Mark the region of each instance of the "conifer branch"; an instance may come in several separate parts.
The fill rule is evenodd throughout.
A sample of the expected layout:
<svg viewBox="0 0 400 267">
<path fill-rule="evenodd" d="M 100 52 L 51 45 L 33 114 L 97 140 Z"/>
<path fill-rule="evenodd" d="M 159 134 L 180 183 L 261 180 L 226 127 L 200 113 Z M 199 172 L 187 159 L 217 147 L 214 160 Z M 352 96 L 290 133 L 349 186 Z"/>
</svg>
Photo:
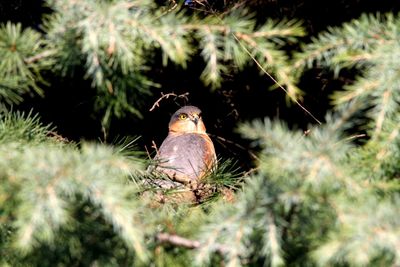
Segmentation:
<svg viewBox="0 0 400 267">
<path fill-rule="evenodd" d="M 390 121 L 391 117 L 398 112 L 398 105 L 395 103 L 399 97 L 397 95 L 398 91 L 397 76 L 393 74 L 398 67 L 398 63 L 393 61 L 393 58 L 400 53 L 400 47 L 395 40 L 399 39 L 399 34 L 392 30 L 399 22 L 399 18 L 395 17 L 391 14 L 381 15 L 363 15 L 360 18 L 349 23 L 345 23 L 342 27 L 332 28 L 321 34 L 309 44 L 303 46 L 303 52 L 297 54 L 292 71 L 299 73 L 303 68 L 310 68 L 315 64 L 321 67 L 327 67 L 334 71 L 336 77 L 342 68 L 354 68 L 359 70 L 363 74 L 356 78 L 354 83 L 345 87 L 345 92 L 334 93 L 334 100 L 337 105 L 352 101 L 358 101 L 363 105 L 365 109 L 370 109 L 369 116 L 374 122 L 372 128 L 374 137 L 379 135 L 384 124 Z"/>
<path fill-rule="evenodd" d="M 177 235 L 173 235 L 166 233 L 160 233 L 156 236 L 158 241 L 162 243 L 166 243 L 190 249 L 198 249 L 202 246 L 200 242 L 201 241 L 188 239 Z M 215 250 L 219 253 L 223 255 L 227 253 L 229 251 L 228 250 L 225 246 L 221 245 L 215 245 Z"/>
<path fill-rule="evenodd" d="M 111 116 L 132 112 L 137 115 L 141 100 L 139 96 L 148 91 L 153 84 L 143 73 L 150 56 L 158 49 L 162 52 L 164 65 L 170 61 L 186 68 L 191 57 L 196 54 L 201 54 L 205 62 L 205 67 L 201 75 L 203 82 L 213 88 L 221 87 L 224 74 L 237 69 L 241 69 L 248 63 L 252 63 L 251 57 L 242 49 L 235 36 L 242 38 L 263 66 L 269 69 L 279 82 L 287 86 L 292 98 L 299 97 L 299 91 L 287 73 L 289 67 L 286 54 L 280 49 L 285 40 L 295 41 L 296 37 L 304 35 L 304 31 L 298 22 L 285 20 L 281 22 L 267 21 L 265 25 L 256 26 L 253 18 L 239 10 L 218 18 L 212 15 L 200 19 L 196 15 L 188 16 L 180 12 L 172 12 L 164 13 L 150 1 L 134 1 L 141 4 L 128 8 L 120 8 L 134 2 L 127 0 L 121 0 L 100 5 L 90 2 L 80 3 L 63 0 L 48 1 L 55 13 L 47 22 L 47 36 L 57 49 L 58 67 L 66 73 L 77 64 L 86 63 L 86 78 L 92 80 L 92 85 L 103 94 L 102 104 L 97 106 L 101 109 L 107 105 L 113 104 L 114 108 L 107 108 L 103 123 L 106 127 Z M 76 54 L 74 59 L 69 56 L 72 47 Z M 127 93 L 127 88 L 136 88 Z"/>
<path fill-rule="evenodd" d="M 30 64 L 43 59 L 44 58 L 46 58 L 55 54 L 55 51 L 53 50 L 46 50 L 41 53 L 31 57 L 24 59 L 25 63 Z"/>
<path fill-rule="evenodd" d="M 15 228 L 14 238 L 16 248 L 28 254 L 42 244 L 54 242 L 57 237 L 57 232 L 73 219 L 70 213 L 70 207 L 78 195 L 90 201 L 100 209 L 107 221 L 114 226 L 116 232 L 127 245 L 132 247 L 137 257 L 144 261 L 148 260 L 147 248 L 143 245 L 144 234 L 139 225 L 142 220 L 138 214 L 137 202 L 132 197 L 137 191 L 137 187 L 124 185 L 124 180 L 134 172 L 142 168 L 141 160 L 124 156 L 124 151 L 112 149 L 106 146 L 82 145 L 81 149 L 77 149 L 73 144 L 60 142 L 55 138 L 49 138 L 49 128 L 41 126 L 36 117 L 25 119 L 23 115 L 3 114 L 0 124 L 4 135 L 0 137 L 0 153 L 3 184 L 18 184 L 13 194 L 11 203 L 18 203 L 10 213 L 2 214 L 4 220 Z"/>
<path fill-rule="evenodd" d="M 219 18 L 212 16 L 197 17 L 173 11 L 163 12 L 150 1 L 119 0 L 105 2 L 86 1 L 48 0 L 54 12 L 46 23 L 46 35 L 9 23 L 0 27 L 0 97 L 9 103 L 21 102 L 24 94 L 39 86 L 40 72 L 52 66 L 56 74 L 67 75 L 74 67 L 83 65 L 99 96 L 97 107 L 105 109 L 104 124 L 114 115 L 123 116 L 125 111 L 140 115 L 138 98 L 148 93 L 152 83 L 146 75 L 145 65 L 153 59 L 154 51 L 161 51 L 165 65 L 170 62 L 189 68 L 192 55 L 202 55 L 205 62 L 204 83 L 216 86 L 223 83 L 224 74 L 253 62 L 292 98 L 298 97 L 295 82 L 304 69 L 315 65 L 332 69 L 337 76 L 343 68 L 355 69 L 362 75 L 335 96 L 336 109 L 310 131 L 294 130 L 282 122 L 268 119 L 258 120 L 239 126 L 239 132 L 251 141 L 257 151 L 255 166 L 250 173 L 239 174 L 232 161 L 227 161 L 202 182 L 215 192 L 221 187 L 228 188 L 235 197 L 229 201 L 216 197 L 199 205 L 168 203 L 157 205 L 142 192 L 151 192 L 155 183 L 162 191 L 177 186 L 170 183 L 164 189 L 159 176 L 148 182 L 141 157 L 132 147 L 132 141 L 113 146 L 66 142 L 31 114 L 0 112 L 0 265 L 21 266 L 66 265 L 132 266 L 141 265 L 189 266 L 193 264 L 193 257 L 199 266 L 283 266 L 308 265 L 391 266 L 400 264 L 399 182 L 400 166 L 400 96 L 399 65 L 400 51 L 398 26 L 400 22 L 398 16 L 384 15 L 364 16 L 342 26 L 330 29 L 305 46 L 292 63 L 280 45 L 295 40 L 304 33 L 299 24 L 292 21 L 275 22 L 268 20 L 264 25 L 257 25 L 252 17 L 240 12 L 225 13 Z M 175 95 L 165 94 L 152 105 L 152 110 L 164 99 Z M 353 139 L 360 136 L 366 137 L 361 141 Z"/>
<path fill-rule="evenodd" d="M 40 74 L 40 72 L 52 66 L 53 62 L 48 44 L 39 33 L 31 29 L 22 29 L 21 24 L 13 24 L 9 22 L 4 25 L 0 25 L 0 56 L 3 60 L 0 64 L 0 97 L 3 103 L 12 104 L 18 103 L 22 101 L 24 95 L 32 91 L 42 96 L 42 89 L 38 86 L 45 83 Z"/>
</svg>

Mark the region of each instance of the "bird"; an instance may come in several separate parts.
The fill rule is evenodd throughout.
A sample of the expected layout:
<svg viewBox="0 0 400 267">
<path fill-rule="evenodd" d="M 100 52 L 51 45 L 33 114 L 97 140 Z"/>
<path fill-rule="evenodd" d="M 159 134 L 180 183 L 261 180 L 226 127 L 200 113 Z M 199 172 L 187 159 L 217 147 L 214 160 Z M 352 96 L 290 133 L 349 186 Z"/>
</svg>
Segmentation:
<svg viewBox="0 0 400 267">
<path fill-rule="evenodd" d="M 212 141 L 206 132 L 206 128 L 201 116 L 201 111 L 198 107 L 192 106 L 183 106 L 172 115 L 169 124 L 169 129 L 168 134 L 158 150 L 154 159 L 156 163 L 155 170 L 167 175 L 172 180 L 183 184 L 196 183 L 199 181 L 207 174 L 216 167 L 217 159 L 215 149 Z"/>
</svg>

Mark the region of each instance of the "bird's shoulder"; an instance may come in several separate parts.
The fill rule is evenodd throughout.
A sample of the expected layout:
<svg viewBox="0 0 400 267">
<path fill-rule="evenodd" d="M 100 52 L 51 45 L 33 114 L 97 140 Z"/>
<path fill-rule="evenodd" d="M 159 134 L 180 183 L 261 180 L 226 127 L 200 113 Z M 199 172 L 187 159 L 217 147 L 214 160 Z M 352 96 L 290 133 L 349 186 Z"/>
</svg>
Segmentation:
<svg viewBox="0 0 400 267">
<path fill-rule="evenodd" d="M 206 134 L 192 133 L 186 133 L 178 134 L 170 133 L 162 143 L 155 159 L 160 161 L 157 166 L 157 170 L 161 170 L 171 177 L 182 180 L 189 179 L 196 179 L 208 171 L 214 163 L 216 158 L 214 148 L 210 138 Z"/>
<path fill-rule="evenodd" d="M 207 145 L 207 141 L 208 143 L 210 141 L 208 135 L 204 134 L 192 133 L 177 134 L 169 133 L 165 140 L 163 142 L 160 148 L 160 152 L 169 151 L 171 150 L 174 151 L 180 150 L 180 152 L 190 149 L 197 148 L 201 148 Z"/>
</svg>

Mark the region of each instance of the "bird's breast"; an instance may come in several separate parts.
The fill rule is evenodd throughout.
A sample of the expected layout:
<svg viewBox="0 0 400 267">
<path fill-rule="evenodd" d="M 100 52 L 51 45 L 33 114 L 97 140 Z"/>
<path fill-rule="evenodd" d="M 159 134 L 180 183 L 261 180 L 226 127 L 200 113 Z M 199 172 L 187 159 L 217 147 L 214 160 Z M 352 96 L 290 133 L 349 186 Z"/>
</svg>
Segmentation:
<svg viewBox="0 0 400 267">
<path fill-rule="evenodd" d="M 187 176 L 190 179 L 195 179 L 199 178 L 207 172 L 215 161 L 216 158 L 213 143 L 207 134 L 197 134 L 195 133 L 179 134 L 170 133 L 160 147 L 157 157 L 160 163 L 157 168 L 158 170 L 162 170 L 168 174 L 173 173 Z"/>
</svg>

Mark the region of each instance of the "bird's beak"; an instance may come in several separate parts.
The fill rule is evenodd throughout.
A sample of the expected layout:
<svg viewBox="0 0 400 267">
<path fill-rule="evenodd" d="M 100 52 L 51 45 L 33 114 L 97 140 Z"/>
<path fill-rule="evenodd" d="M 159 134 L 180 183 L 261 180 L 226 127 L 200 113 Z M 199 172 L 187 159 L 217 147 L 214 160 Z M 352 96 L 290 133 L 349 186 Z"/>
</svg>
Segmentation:
<svg viewBox="0 0 400 267">
<path fill-rule="evenodd" d="M 197 125 L 200 118 L 198 115 L 193 115 L 192 120 L 192 121 Z"/>
</svg>

